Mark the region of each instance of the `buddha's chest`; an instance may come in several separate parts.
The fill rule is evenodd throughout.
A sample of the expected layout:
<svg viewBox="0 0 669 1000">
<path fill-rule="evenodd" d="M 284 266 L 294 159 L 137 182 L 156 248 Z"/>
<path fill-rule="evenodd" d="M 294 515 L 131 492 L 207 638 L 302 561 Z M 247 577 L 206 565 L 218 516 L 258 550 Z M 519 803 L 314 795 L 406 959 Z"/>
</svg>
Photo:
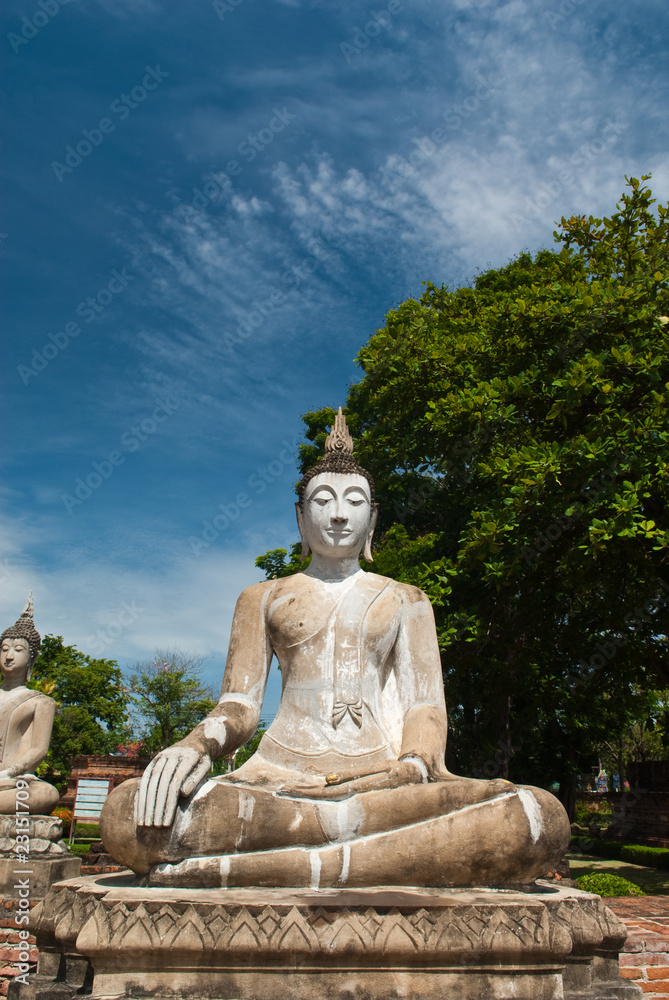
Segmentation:
<svg viewBox="0 0 669 1000">
<path fill-rule="evenodd" d="M 336 660 L 342 656 L 349 656 L 356 652 L 366 660 L 385 660 L 395 641 L 399 625 L 399 603 L 392 593 L 379 587 L 375 593 L 371 588 L 352 587 L 347 590 L 311 585 L 284 589 L 269 605 L 267 613 L 268 632 L 273 647 L 281 659 L 307 659 L 313 663 Z"/>
<path fill-rule="evenodd" d="M 13 762 L 14 756 L 22 740 L 31 727 L 34 713 L 33 706 L 29 700 L 22 703 L 10 695 L 0 699 L 0 760 L 6 766 Z"/>
</svg>

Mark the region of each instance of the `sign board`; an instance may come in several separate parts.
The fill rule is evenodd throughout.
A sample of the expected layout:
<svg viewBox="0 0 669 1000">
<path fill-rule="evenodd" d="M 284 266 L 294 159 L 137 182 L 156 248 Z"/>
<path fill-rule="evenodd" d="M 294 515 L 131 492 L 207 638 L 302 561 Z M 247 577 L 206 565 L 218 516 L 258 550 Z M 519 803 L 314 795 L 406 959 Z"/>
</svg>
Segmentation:
<svg viewBox="0 0 669 1000">
<path fill-rule="evenodd" d="M 77 820 L 85 821 L 89 820 L 98 821 L 104 803 L 109 793 L 110 779 L 78 779 L 73 814 L 73 822 Z"/>
</svg>

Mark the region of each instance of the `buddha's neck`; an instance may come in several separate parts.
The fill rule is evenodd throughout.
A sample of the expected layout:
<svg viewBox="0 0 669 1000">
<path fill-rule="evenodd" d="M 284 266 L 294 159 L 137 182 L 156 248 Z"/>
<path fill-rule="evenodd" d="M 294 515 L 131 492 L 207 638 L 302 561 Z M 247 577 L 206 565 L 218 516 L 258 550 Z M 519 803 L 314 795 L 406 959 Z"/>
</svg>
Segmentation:
<svg viewBox="0 0 669 1000">
<path fill-rule="evenodd" d="M 8 693 L 20 688 L 25 688 L 25 678 L 19 678 L 13 679 L 5 678 L 0 688 L 0 690 L 4 691 Z"/>
<path fill-rule="evenodd" d="M 341 582 L 361 571 L 357 557 L 342 559 L 328 559 L 314 552 L 309 566 L 305 573 L 324 582 Z"/>
</svg>

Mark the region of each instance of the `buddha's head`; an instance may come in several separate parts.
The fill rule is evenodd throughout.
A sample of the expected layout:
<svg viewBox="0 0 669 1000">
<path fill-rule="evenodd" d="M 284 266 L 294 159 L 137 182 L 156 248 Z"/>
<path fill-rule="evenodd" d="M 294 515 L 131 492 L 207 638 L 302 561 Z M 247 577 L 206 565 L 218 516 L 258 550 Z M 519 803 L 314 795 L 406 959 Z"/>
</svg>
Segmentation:
<svg viewBox="0 0 669 1000">
<path fill-rule="evenodd" d="M 302 561 L 312 552 L 331 559 L 357 558 L 362 554 L 368 562 L 372 562 L 371 543 L 379 509 L 374 501 L 374 480 L 352 457 L 353 443 L 340 407 L 333 427 L 326 441 L 325 454 L 303 477 L 298 486 L 297 519 L 302 541 Z"/>
<path fill-rule="evenodd" d="M 24 609 L 16 623 L 5 630 L 0 638 L 0 669 L 2 673 L 3 682 L 11 682 L 13 687 L 17 683 L 24 684 L 28 681 L 41 644 L 41 638 L 33 623 L 33 603 L 31 591 L 28 600 Z"/>
</svg>

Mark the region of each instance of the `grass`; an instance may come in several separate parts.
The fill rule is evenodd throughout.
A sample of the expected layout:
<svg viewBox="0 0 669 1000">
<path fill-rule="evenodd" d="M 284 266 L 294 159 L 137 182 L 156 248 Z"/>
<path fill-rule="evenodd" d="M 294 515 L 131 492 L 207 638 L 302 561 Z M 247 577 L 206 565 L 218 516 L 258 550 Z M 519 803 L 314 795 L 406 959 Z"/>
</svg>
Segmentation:
<svg viewBox="0 0 669 1000">
<path fill-rule="evenodd" d="M 649 895 L 669 895 L 669 872 L 645 867 L 614 859 L 604 859 L 585 854 L 569 853 L 567 856 L 570 863 L 570 877 L 576 879 L 584 875 L 606 873 L 622 877 L 638 885 Z"/>
</svg>

